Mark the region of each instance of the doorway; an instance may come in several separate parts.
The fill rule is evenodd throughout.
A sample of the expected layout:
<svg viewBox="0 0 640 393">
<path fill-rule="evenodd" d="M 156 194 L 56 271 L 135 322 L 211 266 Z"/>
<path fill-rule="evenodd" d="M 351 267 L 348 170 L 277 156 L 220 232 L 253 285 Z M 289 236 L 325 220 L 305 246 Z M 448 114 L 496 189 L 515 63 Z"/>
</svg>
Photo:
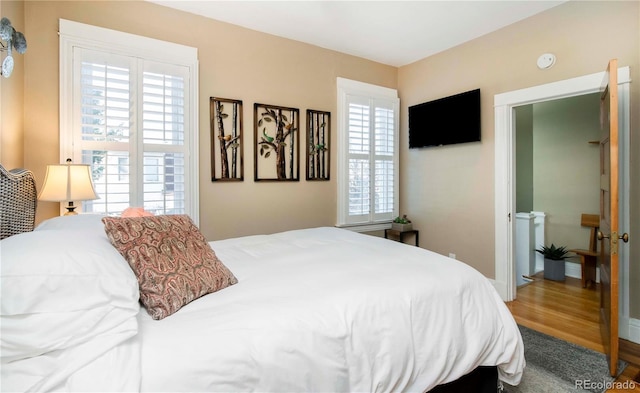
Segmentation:
<svg viewBox="0 0 640 393">
<path fill-rule="evenodd" d="M 538 273 L 543 269 L 542 255 L 533 253 L 533 249 L 552 244 L 569 249 L 589 249 L 590 228 L 580 227 L 581 214 L 599 214 L 599 146 L 600 122 L 599 115 L 600 93 L 587 94 L 515 107 L 515 207 L 517 224 L 515 230 L 517 285 L 528 282 L 520 274 L 531 275 Z M 567 276 L 580 278 L 581 272 L 579 257 L 570 257 L 565 264 Z M 528 229 L 526 223 L 533 225 L 534 218 L 529 212 L 535 212 L 535 230 L 530 239 L 536 238 L 532 244 L 527 243 L 527 234 L 518 231 Z"/>
<path fill-rule="evenodd" d="M 601 72 L 580 77 L 500 94 L 494 97 L 495 115 L 495 277 L 494 285 L 504 301 L 512 301 L 516 295 L 514 253 L 514 246 L 515 184 L 515 124 L 514 107 L 541 102 L 599 92 L 604 73 Z M 628 66 L 618 69 L 619 97 L 620 152 L 621 164 L 620 226 L 629 227 L 629 176 L 628 172 L 629 162 L 629 89 L 630 79 Z M 629 334 L 629 270 L 628 251 L 626 247 L 620 248 L 620 337 L 627 338 Z"/>
</svg>

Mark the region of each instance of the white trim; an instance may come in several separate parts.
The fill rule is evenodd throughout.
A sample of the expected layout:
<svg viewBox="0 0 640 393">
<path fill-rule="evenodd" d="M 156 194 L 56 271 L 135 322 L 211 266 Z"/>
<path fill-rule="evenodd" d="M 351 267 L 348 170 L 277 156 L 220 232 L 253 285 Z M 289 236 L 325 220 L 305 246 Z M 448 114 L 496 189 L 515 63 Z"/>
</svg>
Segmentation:
<svg viewBox="0 0 640 393">
<path fill-rule="evenodd" d="M 495 210 L 495 286 L 503 300 L 510 301 L 514 299 L 514 292 L 516 287 L 515 278 L 515 269 L 514 264 L 509 262 L 514 261 L 513 238 L 513 229 L 514 216 L 512 207 L 505 211 L 504 206 L 515 206 L 514 195 L 512 183 L 513 153 L 512 147 L 514 143 L 512 135 L 509 131 L 515 125 L 511 125 L 515 120 L 512 116 L 512 109 L 505 105 L 495 106 L 495 191 L 494 196 Z"/>
<path fill-rule="evenodd" d="M 185 128 L 193 132 L 186 132 L 185 140 L 188 145 L 185 160 L 189 163 L 185 177 L 189 191 L 185 204 L 186 210 L 196 225 L 199 224 L 199 146 L 198 55 L 197 48 L 182 45 L 72 21 L 59 19 L 59 29 L 60 97 L 60 162 L 64 162 L 68 156 L 75 161 L 81 157 L 75 157 L 72 137 L 73 121 L 73 48 L 78 47 L 105 51 L 116 54 L 135 57 L 162 63 L 182 66 L 189 68 L 189 96 L 184 98 L 189 102 L 189 112 L 185 114 Z"/>
<path fill-rule="evenodd" d="M 619 163 L 630 163 L 630 95 L 629 91 L 630 87 L 630 79 L 628 74 L 629 68 L 625 66 L 626 74 L 621 75 L 620 68 L 618 72 L 619 84 L 618 92 L 619 110 L 618 118 L 619 134 Z M 620 317 L 619 326 L 623 326 L 623 318 L 628 318 L 630 314 L 629 295 L 630 282 L 629 279 L 630 272 L 629 259 L 629 245 L 620 241 L 619 254 L 619 313 Z M 630 212 L 630 192 L 629 188 L 631 183 L 630 174 L 628 165 L 619 165 L 620 192 L 619 193 L 619 204 L 621 212 Z M 623 233 L 630 230 L 630 214 L 622 214 L 619 218 L 619 230 Z M 625 335 L 620 334 L 620 337 L 629 339 L 629 332 Z M 634 341 L 640 343 L 640 340 Z"/>
<path fill-rule="evenodd" d="M 628 326 L 627 339 L 635 343 L 640 343 L 640 319 L 628 319 L 628 323 L 624 326 Z"/>
<path fill-rule="evenodd" d="M 339 77 L 337 77 L 337 89 L 347 90 L 353 94 L 369 96 L 375 96 L 378 98 L 386 98 L 390 100 L 394 100 L 398 99 L 397 90 L 385 87 Z"/>
<path fill-rule="evenodd" d="M 495 190 L 495 286 L 503 300 L 510 301 L 515 298 L 516 291 L 513 261 L 513 224 L 508 217 L 513 217 L 515 204 L 513 187 L 515 180 L 512 170 L 514 166 L 513 160 L 514 144 L 513 132 L 514 124 L 513 107 L 539 102 L 599 92 L 604 75 L 604 71 L 584 76 L 496 95 L 494 99 L 495 131 Z M 628 143 L 630 122 L 629 94 L 630 74 L 629 67 L 618 68 L 619 100 L 619 120 L 621 141 L 626 144 L 621 151 L 621 162 L 628 163 L 629 159 Z M 621 321 L 628 319 L 629 301 L 629 284 L 628 280 L 629 264 L 628 254 L 626 250 L 620 253 L 620 271 L 621 275 L 620 286 L 620 309 Z M 629 171 L 623 171 L 624 175 L 620 179 L 621 201 L 622 211 L 629 212 Z M 621 220 L 621 230 L 628 228 L 628 216 Z M 621 333 L 626 330 L 621 327 Z"/>
<path fill-rule="evenodd" d="M 391 223 L 378 223 L 376 224 L 354 225 L 337 225 L 336 227 L 348 230 L 355 232 L 367 232 L 378 231 L 388 229 L 392 227 Z"/>
<path fill-rule="evenodd" d="M 494 96 L 494 107 L 505 106 L 518 106 L 530 104 L 538 102 L 577 96 L 593 93 L 599 90 L 604 72 L 600 72 L 584 76 L 527 88 L 499 94 Z M 599 86 L 596 90 L 591 86 Z M 618 83 L 623 83 L 620 79 Z"/>
<path fill-rule="evenodd" d="M 565 262 L 565 276 L 580 279 L 582 278 L 582 271 L 580 263 Z M 596 267 L 596 283 L 600 283 L 600 271 L 599 267 Z"/>
<path fill-rule="evenodd" d="M 59 19 L 59 32 L 61 41 L 66 40 L 72 41 L 76 45 L 89 48 L 99 48 L 108 49 L 112 52 L 130 55 L 132 51 L 138 57 L 156 61 L 189 66 L 197 62 L 197 48 L 114 30 L 90 25 L 63 19 Z"/>
</svg>

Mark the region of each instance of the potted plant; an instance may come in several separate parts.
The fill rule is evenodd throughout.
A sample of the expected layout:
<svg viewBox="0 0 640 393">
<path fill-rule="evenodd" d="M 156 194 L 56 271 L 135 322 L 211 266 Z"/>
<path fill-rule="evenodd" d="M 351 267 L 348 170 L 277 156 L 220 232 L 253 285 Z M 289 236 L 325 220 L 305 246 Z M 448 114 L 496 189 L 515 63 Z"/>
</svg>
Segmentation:
<svg viewBox="0 0 640 393">
<path fill-rule="evenodd" d="M 544 278 L 556 281 L 565 281 L 565 265 L 564 261 L 568 256 L 569 251 L 564 246 L 556 247 L 552 242 L 551 246 L 544 246 L 535 250 L 544 256 Z"/>
<path fill-rule="evenodd" d="M 402 232 L 412 230 L 412 224 L 410 220 L 409 220 L 405 214 L 401 217 L 399 216 L 394 219 L 392 223 L 392 229 L 395 230 Z"/>
</svg>

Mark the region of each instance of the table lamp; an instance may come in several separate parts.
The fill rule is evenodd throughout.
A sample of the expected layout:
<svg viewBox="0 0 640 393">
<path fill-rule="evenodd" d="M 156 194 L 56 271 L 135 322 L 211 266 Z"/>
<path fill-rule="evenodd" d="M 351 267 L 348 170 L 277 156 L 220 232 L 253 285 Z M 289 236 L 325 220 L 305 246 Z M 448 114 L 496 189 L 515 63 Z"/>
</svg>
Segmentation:
<svg viewBox="0 0 640 393">
<path fill-rule="evenodd" d="M 52 201 L 59 202 L 68 201 L 67 211 L 64 215 L 76 215 L 74 201 L 94 200 L 98 198 L 92 182 L 90 166 L 85 164 L 72 164 L 71 159 L 67 159 L 65 164 L 60 164 L 48 165 L 43 187 L 38 198 L 43 201 Z"/>
</svg>

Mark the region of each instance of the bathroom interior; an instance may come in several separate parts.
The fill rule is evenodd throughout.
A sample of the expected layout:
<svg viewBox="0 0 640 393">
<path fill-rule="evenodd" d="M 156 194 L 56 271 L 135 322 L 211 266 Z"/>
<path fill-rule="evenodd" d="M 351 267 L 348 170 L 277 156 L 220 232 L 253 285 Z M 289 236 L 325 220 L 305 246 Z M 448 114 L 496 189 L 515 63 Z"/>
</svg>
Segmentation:
<svg viewBox="0 0 640 393">
<path fill-rule="evenodd" d="M 515 109 L 516 119 L 516 209 L 514 241 L 514 255 L 516 267 L 516 286 L 522 286 L 530 282 L 544 271 L 544 256 L 535 250 L 553 244 L 557 247 L 563 246 L 569 249 L 589 249 L 590 228 L 581 226 L 581 214 L 599 214 L 599 137 L 600 129 L 599 110 L 600 102 L 598 93 L 590 94 L 521 106 Z M 570 277 L 581 278 L 580 258 L 571 252 L 565 262 L 565 274 Z M 596 283 L 600 279 L 596 268 Z"/>
</svg>

